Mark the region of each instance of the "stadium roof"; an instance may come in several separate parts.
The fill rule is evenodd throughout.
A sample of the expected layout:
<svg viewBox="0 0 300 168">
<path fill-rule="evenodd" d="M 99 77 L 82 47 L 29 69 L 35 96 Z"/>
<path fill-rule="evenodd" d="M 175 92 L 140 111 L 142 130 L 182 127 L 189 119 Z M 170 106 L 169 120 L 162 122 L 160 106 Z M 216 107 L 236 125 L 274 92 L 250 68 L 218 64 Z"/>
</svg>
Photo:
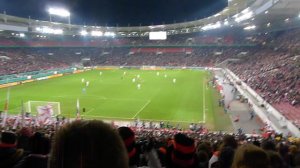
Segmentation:
<svg viewBox="0 0 300 168">
<path fill-rule="evenodd" d="M 52 29 L 50 32 L 54 32 L 57 30 L 62 30 L 64 35 L 79 35 L 82 30 L 87 32 L 97 31 L 102 33 L 107 32 L 111 33 L 114 35 L 123 37 L 148 36 L 149 31 L 167 31 L 168 35 L 184 33 L 198 32 L 225 27 L 235 27 L 233 26 L 244 27 L 254 25 L 258 28 L 265 29 L 275 24 L 281 25 L 293 19 L 298 18 L 299 20 L 300 8 L 300 1 L 298 0 L 230 0 L 227 8 L 220 12 L 212 16 L 203 19 L 187 22 L 162 25 L 156 25 L 132 27 L 114 27 L 92 26 L 75 25 L 66 23 L 61 23 L 37 20 L 35 20 L 28 18 L 23 18 L 0 14 L 0 29 L 23 32 L 40 33 L 39 30 L 44 27 Z"/>
</svg>

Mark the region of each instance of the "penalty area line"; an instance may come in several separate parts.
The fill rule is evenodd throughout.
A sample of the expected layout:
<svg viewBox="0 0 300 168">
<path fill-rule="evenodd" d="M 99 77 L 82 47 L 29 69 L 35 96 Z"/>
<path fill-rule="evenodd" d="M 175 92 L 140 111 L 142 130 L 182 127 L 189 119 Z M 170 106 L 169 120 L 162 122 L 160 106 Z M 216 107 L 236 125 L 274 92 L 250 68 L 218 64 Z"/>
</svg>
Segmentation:
<svg viewBox="0 0 300 168">
<path fill-rule="evenodd" d="M 144 109 L 151 101 L 152 100 L 148 100 L 144 105 L 132 118 L 132 119 L 136 118 L 136 117 L 140 112 L 144 110 Z"/>
<path fill-rule="evenodd" d="M 91 109 L 84 113 L 82 116 L 86 116 L 86 114 L 96 109 L 92 108 Z"/>
</svg>

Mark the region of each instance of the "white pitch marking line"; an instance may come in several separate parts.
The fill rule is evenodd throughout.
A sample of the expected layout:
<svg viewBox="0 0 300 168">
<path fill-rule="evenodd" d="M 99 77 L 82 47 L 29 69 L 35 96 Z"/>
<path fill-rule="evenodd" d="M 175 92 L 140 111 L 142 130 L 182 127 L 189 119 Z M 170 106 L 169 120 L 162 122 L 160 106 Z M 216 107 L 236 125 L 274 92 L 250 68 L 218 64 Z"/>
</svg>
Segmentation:
<svg viewBox="0 0 300 168">
<path fill-rule="evenodd" d="M 100 118 L 107 119 L 111 119 L 126 120 L 133 120 L 133 118 L 119 117 L 113 117 L 105 116 L 89 115 L 84 116 L 87 117 Z M 164 120 L 148 119 L 143 119 L 142 117 L 141 121 L 148 121 L 161 122 L 161 121 L 165 122 L 169 122 L 182 123 L 193 123 L 195 122 L 185 121 L 169 120 Z M 199 123 L 206 123 L 203 121 L 199 121 Z"/>
<path fill-rule="evenodd" d="M 85 113 L 86 114 L 94 110 L 94 108 L 92 108 Z"/>
<path fill-rule="evenodd" d="M 206 92 L 205 88 L 206 84 L 205 86 L 205 81 L 203 81 L 203 120 L 205 124 L 206 120 L 206 115 L 205 102 L 205 90 Z"/>
<path fill-rule="evenodd" d="M 132 119 L 133 119 L 146 107 L 151 101 L 152 100 L 148 100 L 140 110 L 134 115 Z"/>
</svg>

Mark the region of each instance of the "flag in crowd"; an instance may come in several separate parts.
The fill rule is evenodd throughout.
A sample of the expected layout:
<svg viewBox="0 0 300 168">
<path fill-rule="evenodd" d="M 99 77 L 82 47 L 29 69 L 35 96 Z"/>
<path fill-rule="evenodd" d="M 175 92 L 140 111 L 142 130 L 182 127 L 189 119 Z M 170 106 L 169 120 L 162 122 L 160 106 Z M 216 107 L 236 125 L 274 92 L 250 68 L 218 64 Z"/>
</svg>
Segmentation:
<svg viewBox="0 0 300 168">
<path fill-rule="evenodd" d="M 38 106 L 37 109 L 37 124 L 40 125 L 51 125 L 53 123 L 52 119 L 53 113 L 54 115 L 53 108 L 51 105 L 47 105 L 45 106 Z"/>
</svg>

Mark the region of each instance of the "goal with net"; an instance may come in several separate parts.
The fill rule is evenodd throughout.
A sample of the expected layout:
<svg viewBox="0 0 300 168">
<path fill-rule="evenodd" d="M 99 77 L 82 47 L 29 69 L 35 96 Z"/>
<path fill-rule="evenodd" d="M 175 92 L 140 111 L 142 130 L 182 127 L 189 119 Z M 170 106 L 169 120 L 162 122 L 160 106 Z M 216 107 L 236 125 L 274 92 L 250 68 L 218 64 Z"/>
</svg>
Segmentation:
<svg viewBox="0 0 300 168">
<path fill-rule="evenodd" d="M 57 102 L 41 101 L 27 101 L 24 105 L 24 110 L 32 115 L 36 115 L 38 113 L 38 109 L 41 107 L 47 107 L 52 109 L 53 110 L 53 114 L 55 115 L 59 115 L 61 114 L 60 103 L 61 102 Z"/>
</svg>

